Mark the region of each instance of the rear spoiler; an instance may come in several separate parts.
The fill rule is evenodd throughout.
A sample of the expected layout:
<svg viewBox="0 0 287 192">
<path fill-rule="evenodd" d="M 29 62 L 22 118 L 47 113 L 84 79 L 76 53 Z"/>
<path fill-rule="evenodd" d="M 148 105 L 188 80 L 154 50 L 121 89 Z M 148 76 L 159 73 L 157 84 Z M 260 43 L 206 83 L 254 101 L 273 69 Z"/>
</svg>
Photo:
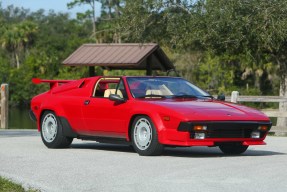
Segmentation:
<svg viewBox="0 0 287 192">
<path fill-rule="evenodd" d="M 35 84 L 46 83 L 50 83 L 50 89 L 54 88 L 55 87 L 59 86 L 59 84 L 67 83 L 75 81 L 73 80 L 48 80 L 37 78 L 32 78 L 32 82 Z"/>
</svg>

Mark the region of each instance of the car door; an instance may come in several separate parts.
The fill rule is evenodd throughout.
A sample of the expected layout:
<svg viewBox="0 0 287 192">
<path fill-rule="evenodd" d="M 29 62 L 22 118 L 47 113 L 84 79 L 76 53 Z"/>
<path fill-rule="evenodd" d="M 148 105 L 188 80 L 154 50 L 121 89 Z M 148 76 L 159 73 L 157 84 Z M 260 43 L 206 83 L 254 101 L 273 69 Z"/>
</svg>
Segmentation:
<svg viewBox="0 0 287 192">
<path fill-rule="evenodd" d="M 102 85 L 98 87 L 105 87 L 104 95 L 100 96 L 91 97 L 86 100 L 82 109 L 83 113 L 84 123 L 85 121 L 86 130 L 89 130 L 89 134 L 98 136 L 121 137 L 125 137 L 125 133 L 126 133 L 129 121 L 129 115 L 130 107 L 128 99 L 124 102 L 112 101 L 108 98 L 109 94 L 117 92 L 121 92 L 122 97 L 126 99 L 126 93 L 123 81 L 119 79 L 117 83 L 116 89 L 109 89 L 112 87 L 102 86 Z M 97 95 L 97 89 L 94 95 Z M 105 81 L 108 81 L 106 77 Z"/>
</svg>

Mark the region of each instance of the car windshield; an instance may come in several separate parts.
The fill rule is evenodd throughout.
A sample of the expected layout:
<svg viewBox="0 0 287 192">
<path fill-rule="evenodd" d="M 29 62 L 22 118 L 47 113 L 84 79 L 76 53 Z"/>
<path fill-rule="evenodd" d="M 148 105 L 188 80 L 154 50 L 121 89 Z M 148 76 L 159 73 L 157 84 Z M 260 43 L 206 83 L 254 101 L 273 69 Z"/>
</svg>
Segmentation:
<svg viewBox="0 0 287 192">
<path fill-rule="evenodd" d="M 212 98 L 212 96 L 207 93 L 194 85 L 191 83 L 182 78 L 162 77 L 127 77 L 127 82 L 134 98 Z"/>
</svg>

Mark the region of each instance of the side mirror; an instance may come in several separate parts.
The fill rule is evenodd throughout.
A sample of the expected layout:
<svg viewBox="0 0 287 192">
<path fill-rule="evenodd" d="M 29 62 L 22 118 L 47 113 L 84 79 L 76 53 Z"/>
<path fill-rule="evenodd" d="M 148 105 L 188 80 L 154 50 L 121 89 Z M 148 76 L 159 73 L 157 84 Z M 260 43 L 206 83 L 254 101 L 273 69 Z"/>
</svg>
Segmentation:
<svg viewBox="0 0 287 192">
<path fill-rule="evenodd" d="M 221 94 L 217 96 L 217 100 L 224 101 L 225 101 L 225 95 L 223 94 Z"/>
<path fill-rule="evenodd" d="M 119 102 L 126 102 L 126 99 L 120 97 L 119 95 L 115 94 L 110 94 L 109 96 L 109 100 Z"/>
</svg>

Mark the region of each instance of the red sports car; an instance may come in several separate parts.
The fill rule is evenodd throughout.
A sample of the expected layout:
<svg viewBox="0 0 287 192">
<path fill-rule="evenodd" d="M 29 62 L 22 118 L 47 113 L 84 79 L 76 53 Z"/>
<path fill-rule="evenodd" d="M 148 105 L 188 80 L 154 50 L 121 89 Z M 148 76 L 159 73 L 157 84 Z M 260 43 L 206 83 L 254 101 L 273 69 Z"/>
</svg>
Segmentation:
<svg viewBox="0 0 287 192">
<path fill-rule="evenodd" d="M 60 148 L 69 147 L 72 142 L 73 138 L 103 142 L 123 142 L 132 145 L 136 152 L 141 155 L 160 155 L 165 146 L 206 146 L 210 147 L 219 146 L 222 152 L 228 154 L 240 154 L 246 151 L 249 145 L 265 145 L 264 139 L 271 127 L 270 119 L 260 111 L 240 105 L 216 99 L 204 91 L 182 78 L 172 77 L 137 77 L 129 76 L 117 77 L 97 76 L 78 80 L 49 80 L 33 79 L 34 84 L 45 82 L 50 84 L 50 90 L 34 97 L 31 102 L 31 116 L 37 123 L 44 144 L 49 148 Z"/>
</svg>

